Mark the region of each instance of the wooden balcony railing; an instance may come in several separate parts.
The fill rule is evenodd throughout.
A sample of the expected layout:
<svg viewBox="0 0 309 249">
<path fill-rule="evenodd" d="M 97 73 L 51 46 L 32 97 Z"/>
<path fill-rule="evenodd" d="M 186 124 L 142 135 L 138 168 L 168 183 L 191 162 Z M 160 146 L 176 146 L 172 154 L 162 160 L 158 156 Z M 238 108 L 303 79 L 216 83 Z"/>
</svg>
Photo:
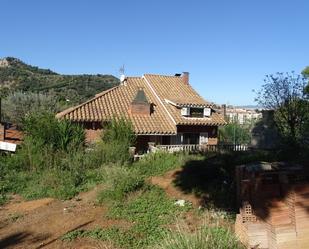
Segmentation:
<svg viewBox="0 0 309 249">
<path fill-rule="evenodd" d="M 188 144 L 182 144 L 180 145 L 157 145 L 150 148 L 151 151 L 160 150 L 171 152 L 177 152 L 181 151 L 190 152 L 215 152 L 234 151 L 245 151 L 249 150 L 247 145 L 234 144 L 230 144 L 210 145 Z"/>
</svg>

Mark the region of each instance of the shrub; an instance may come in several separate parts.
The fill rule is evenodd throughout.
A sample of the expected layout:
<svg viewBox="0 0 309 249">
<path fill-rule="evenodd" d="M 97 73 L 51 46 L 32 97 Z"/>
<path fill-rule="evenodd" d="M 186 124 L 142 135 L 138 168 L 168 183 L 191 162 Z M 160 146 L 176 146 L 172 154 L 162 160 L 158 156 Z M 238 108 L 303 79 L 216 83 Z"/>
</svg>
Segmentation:
<svg viewBox="0 0 309 249">
<path fill-rule="evenodd" d="M 6 193 L 19 193 L 27 199 L 33 199 L 45 197 L 52 197 L 62 199 L 69 199 L 81 191 L 93 186 L 98 183 L 103 181 L 103 173 L 101 168 L 88 168 L 88 155 L 82 149 L 70 152 L 54 151 L 47 147 L 43 147 L 39 150 L 27 151 L 26 149 L 33 149 L 33 146 L 25 146 L 14 155 L 1 157 L 0 180 L 0 186 L 3 190 L 2 193 L 4 198 Z"/>
<path fill-rule="evenodd" d="M 65 120 L 56 120 L 52 113 L 44 112 L 28 115 L 24 120 L 24 126 L 25 136 L 24 141 L 20 149 L 12 156 L 3 156 L 0 161 L 1 165 L 0 172 L 0 204 L 6 200 L 6 193 L 11 192 L 19 193 L 28 199 L 32 199 L 44 197 L 53 197 L 61 199 L 67 199 L 72 197 L 79 192 L 107 179 L 109 184 L 115 191 L 111 189 L 101 195 L 107 198 L 118 200 L 123 198 L 129 193 L 143 187 L 144 179 L 130 169 L 110 167 L 116 172 L 109 172 L 108 175 L 106 170 L 101 170 L 101 165 L 105 163 L 116 162 L 121 165 L 126 163 L 129 158 L 129 153 L 128 146 L 133 140 L 132 126 L 123 120 L 113 121 L 106 133 L 101 144 L 94 151 L 90 150 L 86 151 L 83 146 L 85 137 L 83 129 L 79 126 L 71 123 Z"/>
<path fill-rule="evenodd" d="M 39 113 L 33 114 L 25 117 L 23 124 L 24 129 L 26 136 L 31 138 L 33 143 L 37 143 L 41 146 L 47 146 L 55 150 L 60 150 L 67 151 L 74 150 L 80 148 L 84 144 L 85 138 L 85 134 L 83 128 L 78 125 L 74 124 L 67 120 L 57 120 L 52 113 L 46 112 Z"/>
<path fill-rule="evenodd" d="M 129 146 L 117 141 L 107 143 L 102 141 L 97 144 L 93 153 L 94 158 L 93 159 L 95 163 L 95 164 L 99 165 L 113 163 L 125 164 L 129 162 L 130 162 L 131 156 L 129 153 Z"/>
<path fill-rule="evenodd" d="M 51 163 L 55 160 L 53 159 L 58 159 L 53 152 L 51 148 L 44 147 L 42 140 L 35 140 L 34 138 L 26 136 L 21 147 L 18 151 L 9 161 L 10 165 L 14 168 L 18 170 L 26 170 L 33 171 L 48 167 L 51 168 Z"/>
<path fill-rule="evenodd" d="M 113 166 L 115 167 L 109 167 L 105 169 L 105 181 L 107 182 L 108 188 L 99 193 L 98 198 L 99 203 L 105 201 L 103 200 L 108 200 L 121 201 L 126 195 L 130 193 L 138 190 L 142 188 L 144 184 L 144 179 L 133 170 L 131 170 L 125 167 Z"/>
<path fill-rule="evenodd" d="M 135 137 L 132 124 L 131 122 L 124 118 L 114 118 L 106 124 L 105 123 L 104 131 L 102 135 L 102 142 L 98 143 L 96 150 L 97 158 L 98 162 L 105 163 L 119 163 L 123 164 L 129 161 L 131 157 L 129 153 L 129 148 L 135 141 Z"/>
<path fill-rule="evenodd" d="M 114 118 L 109 122 L 105 125 L 105 129 L 103 135 L 102 133 L 102 137 L 103 141 L 107 143 L 117 141 L 122 142 L 130 146 L 135 140 L 135 137 L 132 123 L 128 120 L 122 117 L 120 118 Z"/>
</svg>

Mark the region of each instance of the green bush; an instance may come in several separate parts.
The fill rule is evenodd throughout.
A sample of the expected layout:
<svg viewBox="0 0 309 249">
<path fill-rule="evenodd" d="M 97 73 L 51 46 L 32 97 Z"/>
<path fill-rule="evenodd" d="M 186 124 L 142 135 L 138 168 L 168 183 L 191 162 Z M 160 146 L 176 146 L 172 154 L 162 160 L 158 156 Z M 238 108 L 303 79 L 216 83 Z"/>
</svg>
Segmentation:
<svg viewBox="0 0 309 249">
<path fill-rule="evenodd" d="M 45 112 L 37 113 L 25 117 L 23 123 L 23 127 L 26 137 L 30 137 L 33 143 L 36 143 L 42 146 L 50 147 L 51 149 L 56 150 L 69 151 L 79 149 L 84 144 L 85 138 L 85 134 L 83 129 L 81 126 L 74 124 L 67 120 L 58 120 L 55 118 L 53 113 Z"/>
<path fill-rule="evenodd" d="M 129 148 L 134 143 L 136 138 L 134 134 L 132 123 L 124 118 L 114 118 L 106 124 L 105 123 L 104 131 L 102 135 L 102 141 L 98 143 L 95 148 L 94 155 L 98 164 L 109 163 L 117 163 L 124 164 L 130 161 L 131 157 L 129 152 Z"/>
<path fill-rule="evenodd" d="M 32 199 L 44 197 L 53 197 L 61 199 L 67 199 L 72 197 L 79 192 L 107 179 L 109 179 L 110 186 L 114 186 L 116 191 L 110 191 L 112 198 L 118 199 L 123 198 L 126 194 L 139 188 L 143 185 L 143 179 L 129 170 L 125 170 L 119 167 L 119 171 L 114 178 L 110 172 L 110 177 L 106 177 L 106 172 L 100 168 L 105 164 L 110 165 L 111 162 L 116 162 L 121 165 L 127 163 L 129 159 L 129 144 L 134 141 L 132 136 L 132 126 L 123 120 L 113 121 L 103 137 L 103 141 L 98 147 L 93 150 L 86 150 L 83 146 L 85 137 L 84 130 L 79 126 L 71 123 L 65 120 L 57 120 L 51 113 L 45 112 L 28 115 L 24 120 L 24 126 L 25 136 L 23 144 L 16 154 L 9 156 L 4 156 L 0 158 L 1 167 L 0 186 L 0 203 L 6 201 L 6 193 L 19 193 L 28 199 Z M 131 135 L 127 136 L 127 130 Z"/>
<path fill-rule="evenodd" d="M 129 153 L 129 146 L 117 141 L 107 143 L 105 142 L 100 141 L 96 146 L 94 151 L 93 153 L 94 159 L 93 157 L 94 163 L 95 161 L 97 165 L 104 164 L 114 163 L 125 164 L 131 161 L 131 156 Z"/>
<path fill-rule="evenodd" d="M 105 124 L 105 128 L 103 133 L 102 138 L 104 142 L 108 143 L 116 141 L 121 142 L 129 146 L 135 141 L 135 137 L 132 123 L 128 120 L 126 118 L 120 117 L 122 118 L 113 118 L 109 123 Z"/>
</svg>

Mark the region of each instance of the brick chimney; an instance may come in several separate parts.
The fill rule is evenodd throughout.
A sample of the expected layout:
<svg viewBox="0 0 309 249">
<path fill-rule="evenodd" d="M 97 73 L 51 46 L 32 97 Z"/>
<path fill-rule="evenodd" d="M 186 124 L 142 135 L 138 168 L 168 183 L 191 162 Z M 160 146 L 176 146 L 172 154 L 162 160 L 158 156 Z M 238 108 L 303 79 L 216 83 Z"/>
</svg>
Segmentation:
<svg viewBox="0 0 309 249">
<path fill-rule="evenodd" d="M 183 72 L 182 75 L 184 85 L 185 84 L 189 84 L 189 72 Z"/>
<path fill-rule="evenodd" d="M 133 115 L 139 115 L 146 116 L 151 114 L 151 105 L 148 101 L 144 91 L 141 87 L 137 92 L 137 93 L 134 99 L 131 103 L 130 109 L 129 112 Z"/>
<path fill-rule="evenodd" d="M 223 113 L 223 117 L 227 122 L 227 111 L 226 104 L 224 104 L 222 105 Z"/>
</svg>

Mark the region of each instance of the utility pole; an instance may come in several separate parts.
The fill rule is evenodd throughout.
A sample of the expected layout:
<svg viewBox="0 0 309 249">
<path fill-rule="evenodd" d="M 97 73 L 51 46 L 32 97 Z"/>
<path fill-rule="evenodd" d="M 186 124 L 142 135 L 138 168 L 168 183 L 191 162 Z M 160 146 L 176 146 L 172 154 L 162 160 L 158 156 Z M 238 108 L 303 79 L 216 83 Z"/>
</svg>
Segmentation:
<svg viewBox="0 0 309 249">
<path fill-rule="evenodd" d="M 236 113 L 236 118 L 234 120 L 234 128 L 233 126 L 234 130 L 233 128 L 234 133 L 233 131 L 234 135 L 233 133 L 234 137 L 233 135 L 234 139 L 234 150 L 236 146 L 236 124 L 238 120 L 238 115 L 235 111 L 235 107 L 234 109 L 234 113 Z"/>
</svg>

